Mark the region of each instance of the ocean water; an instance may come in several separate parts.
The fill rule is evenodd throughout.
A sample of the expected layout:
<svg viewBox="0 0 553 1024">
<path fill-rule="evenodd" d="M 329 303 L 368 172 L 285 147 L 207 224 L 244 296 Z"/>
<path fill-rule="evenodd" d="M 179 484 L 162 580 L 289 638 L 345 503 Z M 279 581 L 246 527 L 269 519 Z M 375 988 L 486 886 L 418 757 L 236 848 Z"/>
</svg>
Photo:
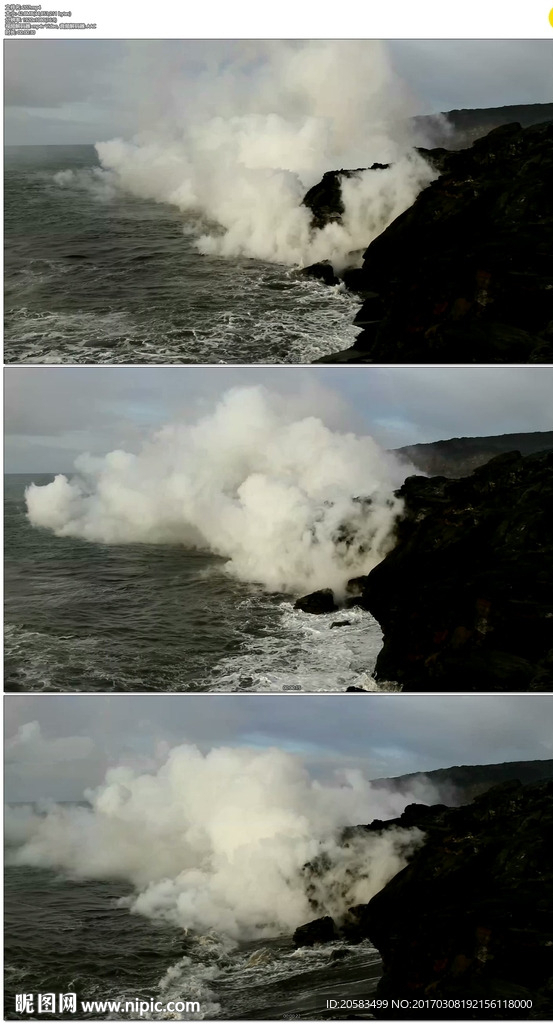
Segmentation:
<svg viewBox="0 0 553 1024">
<path fill-rule="evenodd" d="M 266 593 L 261 587 L 234 579 L 226 572 L 224 561 L 208 553 L 163 545 L 106 545 L 56 537 L 51 532 L 31 527 L 26 518 L 24 492 L 28 483 L 49 483 L 52 475 L 7 475 L 5 482 L 5 688 L 9 691 L 74 692 L 168 691 L 251 692 L 344 692 L 349 684 L 371 689 L 394 689 L 394 684 L 375 684 L 371 675 L 381 644 L 381 629 L 369 613 L 356 609 L 316 617 L 294 610 L 291 595 Z"/>
<path fill-rule="evenodd" d="M 294 269 L 251 259 L 225 259 L 197 254 L 194 242 L 198 225 L 171 207 L 115 193 L 97 176 L 98 160 L 93 146 L 8 147 L 5 158 L 5 362 L 40 363 L 254 363 L 283 364 L 308 363 L 322 355 L 350 346 L 358 332 L 351 324 L 360 303 L 340 287 L 332 288 L 301 278 Z"/>
<path fill-rule="evenodd" d="M 149 1014 L 145 1019 L 335 1019 L 352 1017 L 352 1011 L 326 1010 L 326 999 L 367 999 L 373 996 L 382 969 L 378 952 L 367 941 L 352 947 L 338 941 L 318 948 L 295 950 L 290 936 L 233 944 L 220 935 L 191 936 L 172 926 L 154 923 L 117 905 L 130 890 L 124 883 L 71 881 L 51 870 L 7 865 L 5 881 L 5 1020 L 30 1019 L 28 1014 L 15 1012 L 16 993 L 34 994 L 36 1011 L 38 993 L 75 993 L 79 1000 L 187 1000 L 197 1000 L 201 1005 L 201 1014 Z M 100 1019 L 132 1019 L 128 1014 L 107 1011 Z M 63 1019 L 91 1019 L 93 1015 L 80 1012 L 63 1014 Z M 354 1016 L 371 1018 L 370 1011 L 353 1011 Z"/>
</svg>

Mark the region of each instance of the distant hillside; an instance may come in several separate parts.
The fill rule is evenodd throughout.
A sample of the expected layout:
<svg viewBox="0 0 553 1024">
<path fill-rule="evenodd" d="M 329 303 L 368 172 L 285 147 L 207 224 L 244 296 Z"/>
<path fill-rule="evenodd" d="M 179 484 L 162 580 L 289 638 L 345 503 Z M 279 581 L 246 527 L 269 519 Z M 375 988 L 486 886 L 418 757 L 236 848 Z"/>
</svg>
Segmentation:
<svg viewBox="0 0 553 1024">
<path fill-rule="evenodd" d="M 454 766 L 425 773 L 414 773 L 390 779 L 374 780 L 373 785 L 383 788 L 389 787 L 392 782 L 399 793 L 411 793 L 421 786 L 421 800 L 423 800 L 423 788 L 428 781 L 437 789 L 439 801 L 452 806 L 468 803 L 492 787 L 503 782 L 517 780 L 524 784 L 534 783 L 543 780 L 553 778 L 553 759 L 545 760 L 524 761 L 485 765 Z"/>
<path fill-rule="evenodd" d="M 437 116 L 421 116 L 413 118 L 415 125 L 420 128 L 423 136 L 430 141 L 431 145 L 454 149 L 466 147 L 493 129 L 502 125 L 518 122 L 523 128 L 553 119 L 553 103 L 544 103 L 540 104 L 526 104 L 489 108 L 452 110 Z"/>
<path fill-rule="evenodd" d="M 395 450 L 400 456 L 404 456 L 419 470 L 432 476 L 443 476 L 456 478 L 470 475 L 474 470 L 499 454 L 511 451 L 519 451 L 523 456 L 553 448 L 553 430 L 541 432 L 517 433 L 485 437 L 465 437 L 408 446 Z"/>
</svg>

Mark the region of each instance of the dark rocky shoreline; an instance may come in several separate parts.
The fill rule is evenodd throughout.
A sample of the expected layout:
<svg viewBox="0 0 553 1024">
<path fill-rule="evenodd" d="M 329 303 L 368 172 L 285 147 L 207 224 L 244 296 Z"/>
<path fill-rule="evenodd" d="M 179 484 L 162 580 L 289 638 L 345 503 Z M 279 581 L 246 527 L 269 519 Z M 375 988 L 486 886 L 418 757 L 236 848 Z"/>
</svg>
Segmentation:
<svg viewBox="0 0 553 1024">
<path fill-rule="evenodd" d="M 418 149 L 439 176 L 419 194 L 411 208 L 397 218 L 365 251 L 362 267 L 339 274 L 345 285 L 365 300 L 354 321 L 362 330 L 351 348 L 322 358 L 317 362 L 394 363 L 545 363 L 553 361 L 553 196 L 549 184 L 553 174 L 553 120 L 523 128 L 520 123 L 503 124 L 465 149 Z M 339 180 L 357 170 L 328 171 L 303 199 L 312 211 L 312 224 L 317 227 L 339 220 L 343 211 Z M 321 263 L 303 271 L 332 285 L 338 277 L 329 263 Z M 383 164 L 368 169 L 378 173 Z"/>
<path fill-rule="evenodd" d="M 377 619 L 385 635 L 374 673 L 376 681 L 396 681 L 404 691 L 549 691 L 553 689 L 553 450 L 522 456 L 518 452 L 502 453 L 462 479 L 410 476 L 396 493 L 404 501 L 404 511 L 396 526 L 396 544 L 390 553 L 368 575 L 349 580 L 346 606 L 361 606 Z M 311 613 L 327 613 L 336 607 L 331 590 L 299 598 L 295 607 Z"/>
<path fill-rule="evenodd" d="M 469 804 L 458 807 L 409 805 L 399 819 L 357 827 L 371 832 L 416 827 L 426 834 L 424 844 L 411 855 L 408 863 L 369 903 L 351 908 L 340 922 L 324 916 L 298 928 L 293 936 L 297 946 L 331 941 L 339 936 L 353 943 L 368 939 L 381 953 L 384 969 L 375 997 L 386 999 L 461 999 L 530 1000 L 531 1008 L 501 1007 L 413 1011 L 375 1011 L 375 1016 L 410 1019 L 446 1018 L 467 1019 L 550 1019 L 553 1009 L 553 872 L 550 853 L 553 836 L 553 782 L 551 778 L 526 786 L 515 780 L 493 787 Z"/>
</svg>

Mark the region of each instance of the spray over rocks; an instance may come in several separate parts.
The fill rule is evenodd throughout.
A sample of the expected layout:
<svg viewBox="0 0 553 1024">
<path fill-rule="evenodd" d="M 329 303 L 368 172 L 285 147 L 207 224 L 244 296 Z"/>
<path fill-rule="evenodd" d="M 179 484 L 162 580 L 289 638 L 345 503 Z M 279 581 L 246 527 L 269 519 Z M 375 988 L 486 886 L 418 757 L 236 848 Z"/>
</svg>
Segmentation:
<svg viewBox="0 0 553 1024">
<path fill-rule="evenodd" d="M 372 786 L 358 770 L 347 770 L 330 782 L 313 781 L 300 758 L 277 749 L 215 748 L 204 754 L 191 745 L 173 748 L 155 773 L 143 774 L 123 765 L 108 771 L 104 785 L 86 795 L 88 806 L 54 805 L 41 813 L 8 808 L 6 834 L 9 863 L 57 869 L 79 879 L 121 879 L 135 887 L 133 894 L 121 901 L 131 912 L 205 934 L 213 931 L 235 940 L 290 933 L 311 915 L 314 904 L 338 920 L 352 904 L 370 900 L 406 863 L 409 856 L 423 841 L 418 828 L 361 834 L 352 842 L 343 844 L 344 828 L 354 822 L 398 814 L 410 800 L 408 795 Z M 315 871 L 308 866 L 323 863 L 325 871 Z"/>
<path fill-rule="evenodd" d="M 28 517 L 33 526 L 51 529 L 56 535 L 107 544 L 140 543 L 178 544 L 207 550 L 228 560 L 226 569 L 241 580 L 262 584 L 267 590 L 296 593 L 330 586 L 339 597 L 351 576 L 369 572 L 393 546 L 395 522 L 403 507 L 394 492 L 408 473 L 405 464 L 381 449 L 371 437 L 333 431 L 314 415 L 297 418 L 297 408 L 263 388 L 237 388 L 226 393 L 213 412 L 193 423 L 167 426 L 154 435 L 137 454 L 116 450 L 99 459 L 85 454 L 76 460 L 76 475 L 70 479 L 60 474 L 48 486 L 31 485 L 26 492 Z"/>
</svg>

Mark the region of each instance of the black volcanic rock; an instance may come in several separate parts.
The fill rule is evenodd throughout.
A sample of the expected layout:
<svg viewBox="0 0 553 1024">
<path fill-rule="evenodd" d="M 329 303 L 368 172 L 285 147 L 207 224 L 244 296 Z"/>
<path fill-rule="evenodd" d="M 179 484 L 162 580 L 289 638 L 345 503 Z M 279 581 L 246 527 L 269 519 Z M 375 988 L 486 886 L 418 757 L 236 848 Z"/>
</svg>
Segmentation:
<svg viewBox="0 0 553 1024">
<path fill-rule="evenodd" d="M 367 905 L 351 909 L 348 925 L 353 939 L 369 938 L 382 954 L 384 973 L 376 993 L 383 998 L 462 998 L 531 999 L 533 1013 L 496 1008 L 493 1018 L 548 1016 L 553 1009 L 553 869 L 550 853 L 553 840 L 553 781 L 525 787 L 515 782 L 493 788 L 469 806 L 446 810 L 427 832 L 426 843 L 414 853 L 410 862 Z M 447 1015 L 482 1019 L 482 1010 Z"/>
<path fill-rule="evenodd" d="M 341 192 L 341 183 L 343 178 L 351 178 L 367 170 L 379 170 L 389 168 L 388 164 L 375 163 L 369 168 L 346 169 L 334 170 L 325 172 L 321 180 L 308 190 L 303 200 L 303 205 L 310 209 L 312 214 L 311 225 L 313 229 L 321 229 L 330 223 L 340 223 L 344 210 Z"/>
<path fill-rule="evenodd" d="M 348 290 L 359 294 L 365 301 L 373 297 L 379 298 L 367 286 L 366 278 L 361 267 L 355 267 L 353 266 L 341 271 L 340 276 L 341 279 Z M 351 253 L 351 259 L 357 258 L 357 254 Z M 379 309 L 379 317 L 383 314 Z"/>
<path fill-rule="evenodd" d="M 376 292 L 385 310 L 377 329 L 363 330 L 353 348 L 339 354 L 341 362 L 540 363 L 553 361 L 553 192 L 548 184 L 553 177 L 553 121 L 522 128 L 518 123 L 499 126 L 466 150 L 419 150 L 441 175 L 419 194 L 414 203 L 368 246 L 356 289 Z M 357 319 L 374 319 L 363 306 Z"/>
<path fill-rule="evenodd" d="M 332 941 L 338 937 L 338 932 L 332 918 L 327 916 L 315 920 L 297 928 L 293 936 L 294 943 L 297 947 L 306 946 L 312 946 L 318 943 L 324 943 Z"/>
<path fill-rule="evenodd" d="M 516 452 L 499 455 L 464 479 L 409 477 L 397 494 L 405 501 L 404 513 L 397 526 L 396 546 L 369 575 L 350 581 L 350 604 L 358 604 L 371 612 L 381 625 L 385 642 L 376 662 L 375 678 L 400 682 L 405 690 L 419 691 L 510 690 L 553 690 L 553 450 L 524 457 Z"/>
<path fill-rule="evenodd" d="M 367 293 L 362 307 L 354 319 L 354 324 L 365 329 L 370 325 L 380 323 L 381 319 L 384 314 L 384 308 L 381 300 L 377 293 Z"/>
<path fill-rule="evenodd" d="M 383 832 L 402 827 L 417 827 L 425 833 L 425 842 L 411 853 L 408 864 L 367 904 L 351 907 L 340 923 L 324 917 L 298 929 L 293 938 L 299 946 L 316 936 L 315 941 L 331 941 L 338 936 L 356 943 L 368 938 L 381 953 L 384 971 L 375 996 L 384 999 L 530 999 L 531 1007 L 490 1006 L 484 1014 L 480 1006 L 458 1010 L 429 1006 L 416 1015 L 412 1010 L 380 1012 L 376 1016 L 475 1019 L 550 1018 L 553 1007 L 553 868 L 550 853 L 553 836 L 553 780 L 525 786 L 514 780 L 492 788 L 469 805 L 455 807 L 410 805 L 399 819 L 345 830 L 341 841 L 346 842 L 361 830 Z"/>
<path fill-rule="evenodd" d="M 335 285 L 339 283 L 339 279 L 335 275 L 332 265 L 329 261 L 325 260 L 311 265 L 302 269 L 300 272 L 303 276 L 310 277 L 321 281 L 325 284 L 329 286 Z"/>
<path fill-rule="evenodd" d="M 333 592 L 330 588 L 326 588 L 301 597 L 295 601 L 294 608 L 311 614 L 325 614 L 337 610 L 337 605 L 335 601 Z"/>
</svg>

